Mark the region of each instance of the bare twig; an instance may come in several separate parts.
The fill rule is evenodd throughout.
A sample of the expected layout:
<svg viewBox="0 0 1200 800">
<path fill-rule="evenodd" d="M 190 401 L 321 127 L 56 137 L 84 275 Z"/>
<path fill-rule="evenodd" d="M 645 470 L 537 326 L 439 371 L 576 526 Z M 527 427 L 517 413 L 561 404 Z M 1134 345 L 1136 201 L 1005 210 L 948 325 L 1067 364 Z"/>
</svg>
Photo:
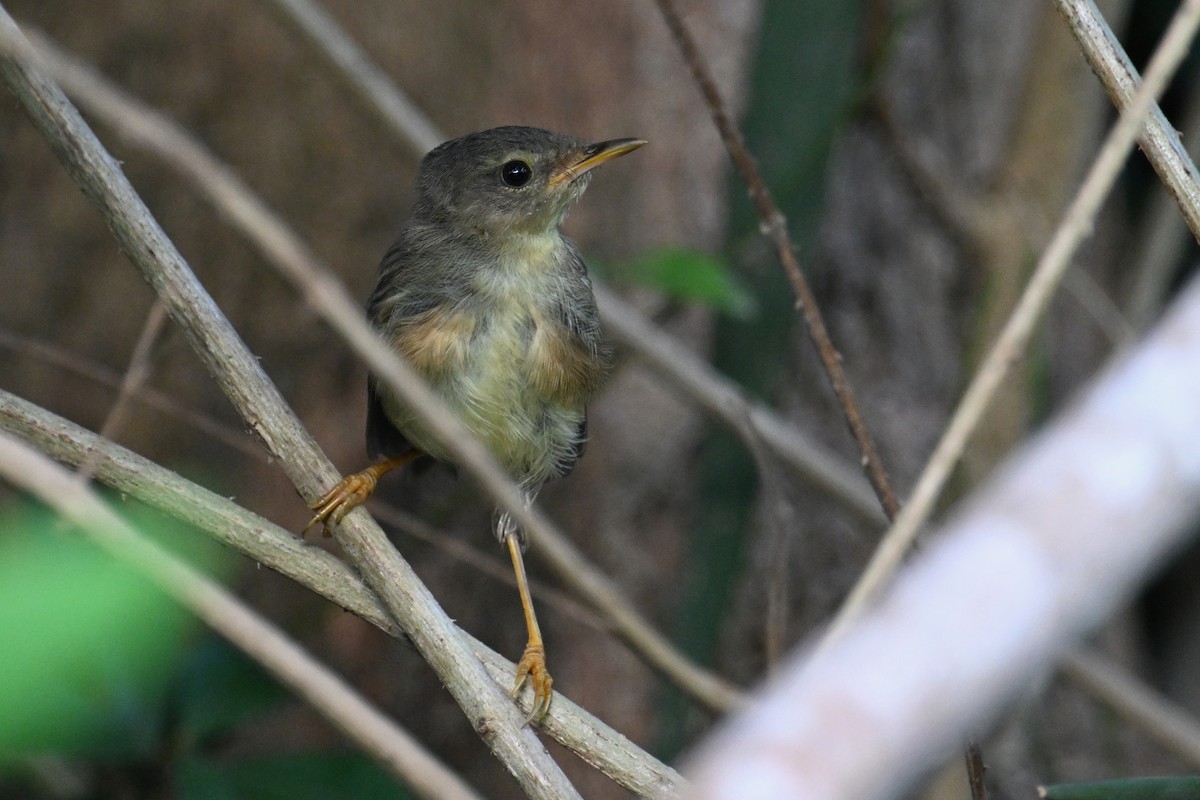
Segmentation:
<svg viewBox="0 0 1200 800">
<path fill-rule="evenodd" d="M 100 434 L 106 438 L 115 438 L 115 433 L 123 427 L 130 411 L 133 396 L 142 388 L 150 374 L 150 358 L 153 348 L 165 326 L 167 319 L 166 310 L 161 300 L 157 299 L 153 302 L 131 356 L 128 366 L 119 386 L 117 395 L 100 429 Z M 77 471 L 77 478 L 84 482 L 90 480 L 93 471 L 89 464 L 83 464 Z"/>
<path fill-rule="evenodd" d="M 132 396 L 150 408 L 176 419 L 247 457 L 266 461 L 268 456 L 244 431 L 235 430 L 212 417 L 185 406 L 170 396 L 151 387 L 141 386 Z M 123 377 L 115 371 L 52 343 L 0 328 L 0 346 L 82 377 L 108 388 L 119 391 Z"/>
<path fill-rule="evenodd" d="M 307 433 L 141 201 L 118 167 L 59 88 L 33 65 L 37 60 L 7 13 L 0 9 L 0 36 L 11 53 L 0 57 L 0 71 L 53 151 L 99 210 L 126 253 L 159 295 L 209 371 L 305 497 L 312 499 L 337 480 L 337 473 Z M 477 731 L 530 797 L 547 799 L 579 796 L 501 688 L 492 680 L 439 605 L 366 512 L 350 514 L 337 531 L 341 546 L 458 702 Z M 318 280 L 304 286 L 311 302 L 324 301 L 343 310 L 346 324 L 358 333 L 363 348 L 380 356 L 372 366 L 391 386 L 406 377 L 404 367 L 374 334 L 339 286 Z M 428 388 L 406 385 L 402 394 L 417 409 L 440 408 Z M 461 433 L 454 418 L 441 409 L 451 425 L 432 424 L 439 435 Z M 506 505 L 522 506 L 514 488 L 489 486 L 506 495 Z M 467 459 L 476 466 L 489 458 L 479 445 L 468 440 L 465 450 L 474 445 L 483 459 Z"/>
<path fill-rule="evenodd" d="M 135 568 L 166 593 L 255 660 L 327 718 L 336 727 L 403 782 L 430 800 L 479 800 L 479 796 L 452 771 L 434 757 L 410 734 L 396 725 L 289 637 L 215 582 L 142 535 L 120 517 L 72 473 L 67 471 L 27 445 L 5 434 L 0 434 L 0 472 L 12 483 L 33 494 L 82 529 L 86 535 L 115 557 Z"/>
<path fill-rule="evenodd" d="M 33 404 L 0 390 L 0 428 L 56 459 L 75 466 L 89 458 L 94 459 L 97 479 L 114 489 L 208 533 L 219 542 L 288 577 L 398 638 L 404 634 L 379 600 L 356 573 L 328 551 L 307 544 L 288 531 L 150 461 Z M 679 775 L 563 696 L 555 697 L 555 714 L 548 718 L 546 732 L 625 788 L 641 796 L 661 800 L 676 796 L 683 786 Z M 497 682 L 511 681 L 514 665 L 465 632 L 462 633 Z"/>
<path fill-rule="evenodd" d="M 1098 653 L 1081 648 L 1067 655 L 1060 666 L 1062 672 L 1148 736 L 1191 765 L 1193 770 L 1200 769 L 1200 721 Z"/>
<path fill-rule="evenodd" d="M 1145 81 L 1108 136 L 1093 165 L 1041 258 L 1016 308 L 967 389 L 907 502 L 829 629 L 827 638 L 835 637 L 878 596 L 925 523 L 945 483 L 1013 363 L 1019 360 L 1082 239 L 1089 233 L 1098 208 L 1104 200 L 1158 95 L 1186 52 L 1200 17 L 1200 2 L 1189 0 L 1180 10 L 1151 61 Z"/>
<path fill-rule="evenodd" d="M 1120 363 L 1106 370 L 1082 398 L 1004 465 L 906 567 L 878 604 L 834 641 L 811 657 L 793 662 L 751 708 L 708 741 L 692 775 L 697 790 L 692 798 L 843 797 L 870 798 L 896 795 L 971 730 L 981 729 L 1010 696 L 1052 663 L 1083 632 L 1128 599 L 1161 558 L 1183 541 L 1200 512 L 1200 417 L 1194 410 L 1200 391 L 1200 278 L 1181 293 L 1161 324 Z"/>
<path fill-rule="evenodd" d="M 415 158 L 419 158 L 446 139 L 436 127 L 410 99 L 397 90 L 395 86 L 358 45 L 319 4 L 310 0 L 270 0 L 282 19 L 289 23 L 313 46 L 334 63 L 339 72 L 354 74 L 359 78 L 357 88 L 360 95 L 393 132 L 398 133 Z"/>
<path fill-rule="evenodd" d="M 862 520 L 874 524 L 887 522 L 860 471 L 763 405 L 750 402 L 737 384 L 722 375 L 671 336 L 657 328 L 627 303 L 603 286 L 596 285 L 595 293 L 606 331 L 653 367 L 657 373 L 739 434 L 749 449 L 756 445 L 747 438 L 751 436 L 782 462 L 794 468 L 818 488 L 827 492 Z"/>
<path fill-rule="evenodd" d="M 393 353 L 370 330 L 360 310 L 350 301 L 330 269 L 228 168 L 178 125 L 127 96 L 92 71 L 57 50 L 43 37 L 36 38 L 47 67 L 89 110 L 184 174 L 263 254 L 269 262 L 296 284 L 315 307 L 377 371 L 389 362 L 400 364 Z M 536 550 L 566 583 L 608 618 L 615 632 L 653 666 L 706 706 L 725 711 L 738 702 L 739 693 L 731 684 L 694 664 L 642 618 L 606 577 L 597 571 L 544 516 L 521 506 L 524 522 L 535 521 Z M 506 493 L 513 487 L 494 462 L 488 467 L 493 495 L 501 485 Z M 464 430 L 459 443 L 493 461 Z M 442 420 L 461 429 L 456 419 Z"/>
<path fill-rule="evenodd" d="M 1175 200 L 1193 236 L 1200 239 L 1200 174 L 1180 140 L 1178 131 L 1172 126 L 1155 102 L 1141 98 L 1137 71 L 1100 12 L 1092 0 L 1053 0 L 1078 42 L 1089 64 L 1102 83 L 1116 107 L 1126 114 L 1142 117 L 1145 125 L 1134 130 L 1138 144 L 1150 161 L 1161 181 Z M 1152 61 L 1145 78 L 1147 84 L 1158 80 Z M 1168 59 L 1173 58 L 1165 39 L 1158 49 Z M 1173 75 L 1174 65 L 1167 64 L 1163 66 Z M 1161 91 L 1154 91 L 1152 97 L 1156 97 Z M 1144 112 L 1141 106 L 1149 102 Z"/>
<path fill-rule="evenodd" d="M 697 47 L 678 14 L 673 0 L 655 0 L 707 104 L 715 124 L 732 159 L 748 188 L 750 196 L 762 221 L 763 231 L 771 242 L 796 296 L 798 305 L 808 327 L 810 336 L 862 456 L 863 467 L 887 518 L 893 520 L 898 510 L 899 504 L 841 364 L 841 357 L 832 343 L 822 315 L 796 257 L 785 218 L 778 208 L 726 107 Z"/>
</svg>

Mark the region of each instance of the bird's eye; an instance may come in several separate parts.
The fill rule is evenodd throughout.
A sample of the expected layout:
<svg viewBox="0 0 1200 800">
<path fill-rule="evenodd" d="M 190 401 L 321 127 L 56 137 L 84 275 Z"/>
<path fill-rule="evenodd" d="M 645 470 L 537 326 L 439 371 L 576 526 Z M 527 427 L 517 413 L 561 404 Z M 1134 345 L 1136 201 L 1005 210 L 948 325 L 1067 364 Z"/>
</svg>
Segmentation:
<svg viewBox="0 0 1200 800">
<path fill-rule="evenodd" d="M 504 164 L 501 168 L 501 179 L 505 185 L 516 188 L 526 185 L 532 177 L 533 173 L 531 168 L 526 162 L 519 160 L 512 160 Z"/>
</svg>

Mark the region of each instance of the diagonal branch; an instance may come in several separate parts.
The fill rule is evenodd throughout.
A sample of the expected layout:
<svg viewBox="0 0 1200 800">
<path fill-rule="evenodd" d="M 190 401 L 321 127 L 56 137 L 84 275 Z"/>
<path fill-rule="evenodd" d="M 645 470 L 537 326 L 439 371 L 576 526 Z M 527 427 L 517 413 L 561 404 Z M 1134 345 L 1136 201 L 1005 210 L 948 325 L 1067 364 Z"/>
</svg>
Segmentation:
<svg viewBox="0 0 1200 800">
<path fill-rule="evenodd" d="M 0 71 L 60 161 L 99 210 L 123 249 L 160 297 L 205 366 L 305 497 L 313 498 L 338 478 L 335 470 L 302 426 L 130 185 L 120 169 L 58 87 L 32 64 L 20 30 L 0 7 L 0 38 L 23 55 L 0 57 Z M 447 687 L 484 740 L 530 797 L 547 799 L 578 796 L 505 693 L 492 680 L 440 606 L 366 512 L 351 514 L 338 530 L 338 540 L 354 564 Z M 392 382 L 403 367 L 374 335 L 355 308 L 353 320 L 361 326 L 366 345 L 382 352 L 383 374 Z M 348 310 L 354 308 L 339 287 L 316 283 L 321 299 L 342 298 Z M 424 410 L 432 403 L 407 386 L 402 395 Z M 521 505 L 513 489 L 512 505 Z M 434 428 L 444 436 L 447 425 Z"/>
<path fill-rule="evenodd" d="M 692 775 L 697 790 L 688 797 L 714 800 L 777 797 L 869 798 L 901 795 L 910 782 L 937 762 L 969 730 L 988 724 L 1005 704 L 1066 652 L 1071 643 L 1129 598 L 1166 555 L 1184 543 L 1200 513 L 1200 419 L 1194 404 L 1200 389 L 1200 277 L 1184 289 L 1157 328 L 1124 359 L 1107 369 L 1077 401 L 996 471 L 912 560 L 878 603 L 844 633 L 809 657 L 795 659 L 751 708 L 708 741 Z"/>
</svg>

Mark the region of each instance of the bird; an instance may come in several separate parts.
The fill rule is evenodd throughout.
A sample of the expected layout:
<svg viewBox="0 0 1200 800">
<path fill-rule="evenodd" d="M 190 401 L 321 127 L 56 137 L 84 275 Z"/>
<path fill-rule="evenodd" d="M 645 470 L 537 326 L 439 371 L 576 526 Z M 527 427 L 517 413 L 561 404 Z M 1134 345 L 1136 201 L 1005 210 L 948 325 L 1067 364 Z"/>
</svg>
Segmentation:
<svg viewBox="0 0 1200 800">
<path fill-rule="evenodd" d="M 367 314 L 377 332 L 402 356 L 517 483 L 529 504 L 548 480 L 566 475 L 583 453 L 587 438 L 587 407 L 612 367 L 611 351 L 603 340 L 588 270 L 575 243 L 561 231 L 562 223 L 591 180 L 595 168 L 647 144 L 643 138 L 620 138 L 592 143 L 541 128 L 508 125 L 465 135 L 437 146 L 421 160 L 410 215 L 381 261 L 377 283 L 367 302 Z M 376 463 L 343 479 L 311 505 L 314 515 L 306 530 L 320 523 L 328 536 L 349 511 L 368 499 L 382 475 L 422 458 L 454 464 L 452 454 L 387 386 L 368 376 L 366 450 Z M 500 509 L 494 517 L 494 532 L 511 557 L 527 630 L 527 644 L 517 667 L 512 697 L 529 681 L 535 697 L 526 723 L 541 721 L 549 711 L 553 685 L 523 563 L 525 536 L 508 512 Z"/>
</svg>

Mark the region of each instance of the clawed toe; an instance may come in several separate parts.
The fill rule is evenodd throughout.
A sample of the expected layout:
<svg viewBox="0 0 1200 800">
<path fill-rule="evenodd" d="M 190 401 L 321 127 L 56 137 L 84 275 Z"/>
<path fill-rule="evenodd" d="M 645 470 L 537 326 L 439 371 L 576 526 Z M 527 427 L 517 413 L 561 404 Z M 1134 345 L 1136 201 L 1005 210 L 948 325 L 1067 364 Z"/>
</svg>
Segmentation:
<svg viewBox="0 0 1200 800">
<path fill-rule="evenodd" d="M 544 649 L 540 644 L 529 643 L 517 666 L 515 683 L 509 695 L 515 699 L 526 682 L 530 683 L 534 693 L 532 705 L 524 724 L 540 723 L 548 713 L 553 695 L 553 680 L 546 668 Z"/>
</svg>

